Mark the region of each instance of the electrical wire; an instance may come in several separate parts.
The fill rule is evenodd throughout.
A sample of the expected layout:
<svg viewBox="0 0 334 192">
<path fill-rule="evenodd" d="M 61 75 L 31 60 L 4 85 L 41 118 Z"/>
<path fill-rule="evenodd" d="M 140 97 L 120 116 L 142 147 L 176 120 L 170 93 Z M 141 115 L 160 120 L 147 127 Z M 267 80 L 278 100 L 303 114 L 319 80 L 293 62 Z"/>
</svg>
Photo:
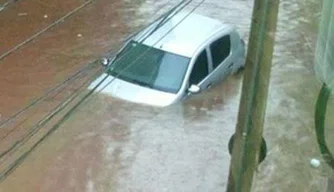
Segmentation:
<svg viewBox="0 0 334 192">
<path fill-rule="evenodd" d="M 25 107 L 10 117 L 5 120 L 1 121 L 0 122 L 0 128 L 4 127 L 7 124 L 27 110 L 33 106 L 37 104 L 50 94 L 56 91 L 66 83 L 71 80 L 73 79 L 83 71 L 87 70 L 92 66 L 88 65 L 83 68 L 79 70 L 72 75 L 67 79 L 54 87 L 50 89 L 44 94 L 30 103 Z M 89 0 L 77 7 L 73 10 L 64 16 L 62 17 L 52 24 L 48 26 L 39 32 L 30 37 L 14 47 L 2 55 L 0 56 L 0 60 L 4 59 L 5 57 L 9 55 L 13 52 L 18 49 L 22 46 L 28 43 L 40 35 L 53 27 L 60 22 L 61 22 L 93 1 Z M 0 7 L 6 7 L 10 3 L 13 1 L 18 1 L 16 0 L 9 0 L 1 6 Z"/>
<path fill-rule="evenodd" d="M 86 70 L 87 70 L 92 67 L 95 62 L 93 62 L 80 69 L 64 81 L 60 83 L 54 87 L 50 89 L 40 97 L 36 99 L 30 103 L 25 107 L 10 117 L 5 120 L 1 121 L 0 122 L 0 128 L 4 127 L 6 125 L 28 110 L 29 109 L 42 101 L 49 95 L 53 93 L 62 87 L 63 85 L 72 80 L 81 73 Z M 162 20 L 167 17 L 173 12 L 177 9 L 178 6 L 180 6 L 186 2 L 186 1 L 183 0 L 166 13 L 162 15 L 162 16 L 150 23 L 151 25 L 159 20 Z M 108 51 L 109 56 L 110 55 L 114 55 L 114 54 Z M 159 28 L 155 28 L 152 32 L 156 31 Z M 148 37 L 148 35 L 144 34 L 145 37 Z M 131 37 L 137 34 L 136 32 L 136 34 L 129 36 Z M 187 2 L 189 4 L 192 0 Z M 162 25 L 158 26 L 161 27 Z"/>
<path fill-rule="evenodd" d="M 20 110 L 10 117 L 0 122 L 0 129 L 2 128 L 9 123 L 28 110 L 36 105 L 42 101 L 48 96 L 53 93 L 54 93 L 71 81 L 76 79 L 80 74 L 94 66 L 94 62 L 89 63 L 89 64 L 77 71 L 73 74 L 63 81 L 45 92 L 43 95 L 29 103 L 28 105 Z"/>
<path fill-rule="evenodd" d="M 103 90 L 106 87 L 112 83 L 121 73 L 125 71 L 129 68 L 145 55 L 157 44 L 164 38 L 172 31 L 181 23 L 191 14 L 201 5 L 206 1 L 204 0 L 203 0 L 196 6 L 187 14 L 174 26 L 170 29 L 161 37 L 152 45 L 148 48 L 147 48 L 145 52 L 138 57 L 128 66 L 122 70 L 119 74 L 114 77 L 116 78 L 111 79 L 99 92 Z M 101 80 L 101 85 L 103 81 L 104 81 L 109 77 L 107 76 Z M 142 42 L 144 42 L 146 38 L 150 37 L 148 36 L 141 41 Z M 109 70 L 110 66 L 106 69 L 106 73 Z M 125 55 L 122 56 L 124 57 L 119 58 L 118 62 L 119 60 L 120 62 L 121 58 L 125 57 Z M 117 61 L 116 63 L 113 65 L 116 65 Z M 156 28 L 155 30 L 157 30 Z"/>
<path fill-rule="evenodd" d="M 66 80 L 62 83 L 52 89 L 45 94 L 41 97 L 32 102 L 32 103 L 12 116 L 12 117 L 6 120 L 1 124 L 0 123 L 0 127 L 2 127 L 7 123 L 14 119 L 21 114 L 30 108 L 35 105 L 39 102 L 43 100 L 48 95 L 52 93 L 56 90 L 58 89 L 67 82 L 73 78 L 78 75 L 84 70 L 90 67 L 91 67 L 90 64 L 88 66 L 81 70 L 77 72 L 72 76 Z M 168 17 L 176 8 L 185 2 L 186 1 L 183 1 L 174 7 L 166 14 L 161 17 L 162 18 Z M 157 30 L 159 28 L 155 28 L 153 31 Z M 146 36 L 147 39 L 150 36 Z M 4 155 L 0 155 L 0 157 L 2 156 Z M 126 55 L 127 54 L 123 55 L 126 56 Z M 144 38 L 143 41 L 145 40 Z M 162 26 L 161 24 L 160 26 Z M 189 1 L 188 2 L 189 4 Z"/>
<path fill-rule="evenodd" d="M 0 60 L 2 60 L 6 57 L 26 44 L 30 42 L 45 32 L 52 28 L 58 24 L 63 22 L 66 19 L 71 16 L 75 13 L 83 8 L 94 1 L 95 0 L 88 0 L 84 3 L 82 4 L 77 7 L 73 10 L 68 13 L 53 23 L 40 31 L 36 33 L 22 42 L 18 44 L 0 56 Z"/>
<path fill-rule="evenodd" d="M 148 24 L 148 26 L 152 25 L 157 22 L 158 22 L 156 26 L 151 30 L 146 31 L 144 34 L 142 34 L 143 39 L 138 42 L 143 43 L 149 36 L 155 32 L 161 27 L 168 21 L 172 18 L 170 17 L 174 12 L 174 15 L 183 9 L 184 7 L 186 7 L 181 4 L 186 4 L 187 5 L 194 0 L 182 0 L 181 2 L 176 5 L 171 9 L 161 16 L 152 22 Z M 127 38 L 126 38 L 125 42 L 126 42 L 130 39 L 135 36 L 146 28 L 146 26 L 143 26 L 139 31 Z M 122 51 L 125 46 L 123 46 L 118 53 L 114 56 L 114 60 L 119 57 L 119 53 Z M 122 55 L 125 55 L 129 53 L 133 48 L 134 47 L 130 47 L 130 49 Z M 175 10 L 180 6 L 183 8 L 177 11 Z"/>
<path fill-rule="evenodd" d="M 7 0 L 9 1 L 5 2 L 1 5 L 0 6 L 0 12 L 4 10 L 6 8 L 12 3 L 19 1 L 17 0 Z"/>
<path fill-rule="evenodd" d="M 174 16 L 185 7 L 191 3 L 192 1 L 193 0 L 188 0 L 188 2 L 184 1 L 182 1 L 173 8 L 165 15 L 161 18 L 161 20 L 157 24 L 153 30 L 148 33 L 144 35 L 143 34 L 144 39 L 145 39 L 151 35 L 155 32 L 166 23 Z M 146 40 L 142 40 L 139 42 L 143 42 Z M 179 11 L 177 11 L 177 8 L 179 8 Z"/>
<path fill-rule="evenodd" d="M 50 113 L 45 117 L 40 120 L 36 125 L 29 129 L 30 130 L 27 135 L 26 135 L 22 138 L 14 143 L 11 147 L 2 153 L 0 155 L 0 159 L 6 155 L 10 152 L 21 146 L 38 131 L 41 126 L 42 126 L 49 120 L 58 113 L 71 101 L 76 97 L 72 95 L 75 95 L 75 93 L 71 94 L 68 99 L 64 102 L 60 104 Z M 47 96 L 56 91 L 60 88 L 66 83 L 73 79 L 77 76 L 83 71 L 91 67 L 92 63 L 91 63 L 79 71 L 78 71 L 67 79 L 53 88 L 48 91 L 41 97 L 37 99 L 32 102 L 26 107 L 19 111 L 11 117 L 0 123 L 0 128 L 2 127 L 13 120 L 33 106 L 44 100 Z M 183 0 L 181 3 L 176 6 L 168 13 L 166 15 L 168 17 L 169 13 L 177 8 L 177 6 L 184 2 Z"/>
<path fill-rule="evenodd" d="M 28 150 L 24 153 L 6 169 L 4 171 L 0 172 L 0 182 L 1 182 L 13 171 L 14 171 L 33 150 L 57 129 L 75 112 L 82 103 L 86 102 L 90 95 L 91 96 L 95 91 L 95 95 L 96 94 L 95 90 L 106 80 L 108 76 L 106 76 L 77 103 L 52 127 L 45 135 L 41 138 Z M 206 0 L 203 0 L 194 8 L 179 22 L 170 30 L 163 36 L 157 40 L 152 47 L 147 48 L 147 51 L 145 52 L 137 58 L 127 67 L 123 70 L 122 69 L 122 73 L 135 63 L 138 59 L 142 57 L 159 42 L 166 36 L 177 26 L 192 13 Z M 120 74 L 120 73 L 114 77 L 116 78 L 112 79 L 115 80 Z M 109 85 L 112 81 L 108 83 Z M 105 70 L 108 70 L 109 66 L 108 68 Z"/>
<path fill-rule="evenodd" d="M 181 23 L 191 14 L 201 5 L 203 4 L 205 0 L 203 0 L 196 6 L 177 23 L 170 29 L 161 37 L 152 45 L 148 48 L 147 48 L 145 52 L 143 53 L 138 57 L 130 64 L 119 73 L 104 86 L 99 92 L 100 92 L 106 87 L 109 85 L 119 76 L 125 71 L 133 65 L 140 59 L 150 51 L 157 44 L 164 38 L 172 31 Z M 99 83 L 99 84 L 101 83 L 102 84 L 108 77 L 109 76 L 105 76 Z M 127 55 L 125 54 L 118 58 L 118 62 L 119 61 Z M 139 42 L 144 42 L 149 36 L 147 36 L 142 40 Z M 105 71 L 106 72 L 110 69 L 110 65 Z M 154 31 L 158 30 L 158 28 L 155 28 Z M 129 53 L 131 49 L 129 49 L 127 53 Z M 115 65 L 118 63 L 116 62 L 113 64 Z M 178 12 L 181 11 L 180 9 Z M 163 26 L 162 24 L 160 27 Z M 192 0 L 190 0 L 191 3 Z"/>
<path fill-rule="evenodd" d="M 64 81 L 49 90 L 44 94 L 40 97 L 33 101 L 24 108 L 19 111 L 12 116 L 7 119 L 0 122 L 0 128 L 4 127 L 6 124 L 10 122 L 29 109 L 40 102 L 41 101 L 43 101 L 45 97 L 52 93 L 56 91 L 66 83 L 74 78 L 78 75 L 83 71 L 89 68 L 91 66 L 87 66 L 82 69 L 81 69 Z M 82 8 L 86 5 L 92 1 L 90 1 L 83 4 L 72 11 L 54 23 L 29 38 L 16 46 L 10 50 L 6 53 L 0 56 L 0 60 L 4 58 L 17 49 L 25 44 L 29 42 L 44 32 L 51 28 L 60 21 L 62 21 L 67 17 L 71 15 L 75 12 Z M 157 20 L 162 19 L 162 21 L 166 21 L 165 18 L 167 17 L 180 6 L 184 3 L 185 3 L 185 1 L 181 1 L 180 3 L 171 9 L 168 13 L 163 15 L 162 17 Z M 149 35 L 144 35 L 147 36 L 147 37 L 164 24 L 164 23 L 160 22 L 157 26 Z M 12 0 L 3 4 L 2 8 L 3 7 L 9 4 Z M 188 1 L 186 5 L 190 3 L 192 1 Z"/>
<path fill-rule="evenodd" d="M 40 122 L 46 122 L 43 120 L 47 119 L 45 120 L 51 119 L 47 117 L 50 116 L 55 116 L 50 114 L 37 123 L 37 126 L 33 126 L 33 127 L 28 130 L 30 130 L 29 133 L 19 140 L 14 143 L 11 147 L 2 153 L 0 155 L 0 159 L 9 153 L 25 143 L 25 141 L 27 141 L 26 137 L 31 137 L 30 134 L 35 134 L 41 126 L 45 124 Z M 25 108 L 17 113 L 11 118 L 6 121 L 5 123 L 7 123 L 15 118 L 30 108 L 37 103 L 43 100 L 49 94 L 53 92 L 63 84 L 59 84 L 61 85 L 57 86 L 42 97 L 41 97 L 33 102 Z M 76 73 L 72 76 L 74 77 L 83 71 L 81 70 Z M 88 68 L 94 63 L 92 63 L 85 67 L 84 69 Z M 170 11 L 166 13 L 169 14 L 172 12 Z M 58 111 L 57 106 L 55 110 L 56 111 Z M 50 113 L 52 114 L 55 112 L 53 111 Z M 172 10 L 173 10 L 176 8 L 174 7 Z M 157 27 L 155 30 L 158 29 Z M 166 16 L 168 16 L 167 14 Z M 65 82 L 67 82 L 66 80 Z M 71 97 L 70 95 L 69 97 Z M 2 125 L 4 125 L 3 123 Z"/>
<path fill-rule="evenodd" d="M 20 139 L 16 141 L 15 142 L 10 148 L 0 154 L 0 159 L 2 158 L 9 153 L 21 146 L 27 141 L 43 126 L 50 120 L 60 112 L 70 103 L 78 97 L 80 93 L 79 91 L 88 83 L 94 78 L 95 78 L 97 74 L 101 73 L 98 71 L 96 74 L 96 75 L 93 75 L 92 79 L 89 79 L 85 81 L 70 95 L 65 98 L 61 103 L 56 106 L 54 110 L 53 110 L 42 118 L 38 123 L 30 128 L 28 133 L 25 135 Z"/>
<path fill-rule="evenodd" d="M 18 140 L 10 147 L 6 150 L 0 154 L 0 159 L 2 158 L 9 153 L 13 151 L 24 144 L 27 141 L 44 125 L 54 116 L 62 110 L 65 106 L 62 105 L 62 103 L 45 117 L 40 120 L 36 125 L 29 129 L 30 131 L 24 137 L 19 140 Z M 49 91 L 41 97 L 32 102 L 32 103 L 12 116 L 13 117 L 9 118 L 2 123 L 0 124 L 0 128 L 2 127 L 13 120 L 33 106 L 42 101 L 50 94 L 56 91 L 57 90 L 67 82 L 79 75 L 81 72 L 91 67 L 92 63 L 90 63 L 90 64 L 81 70 L 80 70 L 73 75 L 72 76 Z M 171 12 L 171 11 L 175 10 L 176 6 L 171 10 L 164 16 L 168 16 Z M 159 28 L 155 28 L 156 31 Z M 64 103 L 70 103 L 68 102 L 64 101 L 66 102 Z M 68 96 L 71 97 L 72 95 Z M 72 100 L 71 98 L 70 101 Z M 64 107 L 59 107 L 62 106 Z"/>
</svg>

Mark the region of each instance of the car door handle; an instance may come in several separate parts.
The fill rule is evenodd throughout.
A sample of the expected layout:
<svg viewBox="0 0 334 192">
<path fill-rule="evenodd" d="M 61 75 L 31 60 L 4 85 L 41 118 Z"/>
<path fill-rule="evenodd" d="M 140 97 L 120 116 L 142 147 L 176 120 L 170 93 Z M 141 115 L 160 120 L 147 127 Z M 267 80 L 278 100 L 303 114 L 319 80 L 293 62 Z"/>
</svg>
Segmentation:
<svg viewBox="0 0 334 192">
<path fill-rule="evenodd" d="M 210 83 L 207 85 L 207 89 L 211 88 L 212 87 L 212 83 Z"/>
<path fill-rule="evenodd" d="M 230 68 L 235 64 L 233 62 L 227 67 Z"/>
</svg>

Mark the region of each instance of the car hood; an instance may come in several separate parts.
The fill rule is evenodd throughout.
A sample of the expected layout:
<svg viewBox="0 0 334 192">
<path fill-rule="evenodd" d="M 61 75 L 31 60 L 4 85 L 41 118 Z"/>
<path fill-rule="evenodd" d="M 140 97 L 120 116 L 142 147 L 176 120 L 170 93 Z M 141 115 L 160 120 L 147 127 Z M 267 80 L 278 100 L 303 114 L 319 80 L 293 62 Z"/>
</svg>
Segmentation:
<svg viewBox="0 0 334 192">
<path fill-rule="evenodd" d="M 95 92 L 98 92 L 132 102 L 150 105 L 156 106 L 163 107 L 173 104 L 177 98 L 176 94 L 169 93 L 148 88 L 128 82 L 114 77 L 105 73 L 104 73 L 90 84 L 87 89 L 94 89 L 98 85 L 99 85 L 95 90 Z M 100 82 L 105 79 L 102 83 Z"/>
</svg>

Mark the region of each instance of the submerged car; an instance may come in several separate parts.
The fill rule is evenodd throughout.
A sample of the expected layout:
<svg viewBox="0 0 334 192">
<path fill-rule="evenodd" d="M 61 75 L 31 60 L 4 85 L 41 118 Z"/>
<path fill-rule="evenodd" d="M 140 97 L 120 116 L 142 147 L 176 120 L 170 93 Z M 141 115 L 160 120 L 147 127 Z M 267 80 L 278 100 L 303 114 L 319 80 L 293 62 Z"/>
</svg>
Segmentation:
<svg viewBox="0 0 334 192">
<path fill-rule="evenodd" d="M 228 75 L 237 71 L 244 66 L 245 56 L 245 44 L 234 27 L 208 17 L 196 14 L 179 13 L 167 18 L 163 18 L 155 22 L 129 39 L 114 58 L 105 58 L 101 61 L 106 67 L 106 72 L 89 85 L 89 89 L 97 88 L 96 91 L 108 94 L 118 98 L 132 102 L 146 104 L 156 106 L 168 106 L 211 87 L 225 79 Z"/>
</svg>

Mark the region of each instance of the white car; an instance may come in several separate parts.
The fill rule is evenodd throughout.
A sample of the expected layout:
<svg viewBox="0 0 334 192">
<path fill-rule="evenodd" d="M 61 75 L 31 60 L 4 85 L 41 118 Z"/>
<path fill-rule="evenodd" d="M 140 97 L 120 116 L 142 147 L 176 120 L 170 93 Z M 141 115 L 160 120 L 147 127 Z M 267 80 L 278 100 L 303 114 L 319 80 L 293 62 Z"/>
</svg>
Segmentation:
<svg viewBox="0 0 334 192">
<path fill-rule="evenodd" d="M 107 94 L 132 102 L 164 107 L 175 103 L 191 95 L 206 89 L 220 82 L 230 74 L 235 72 L 244 66 L 245 56 L 245 44 L 233 27 L 208 17 L 192 13 L 193 14 L 181 13 L 157 21 L 133 37 L 129 39 L 125 45 L 113 59 L 104 59 L 103 62 L 107 67 L 106 72 L 89 85 L 89 89 L 92 89 L 98 85 L 96 91 Z"/>
</svg>

